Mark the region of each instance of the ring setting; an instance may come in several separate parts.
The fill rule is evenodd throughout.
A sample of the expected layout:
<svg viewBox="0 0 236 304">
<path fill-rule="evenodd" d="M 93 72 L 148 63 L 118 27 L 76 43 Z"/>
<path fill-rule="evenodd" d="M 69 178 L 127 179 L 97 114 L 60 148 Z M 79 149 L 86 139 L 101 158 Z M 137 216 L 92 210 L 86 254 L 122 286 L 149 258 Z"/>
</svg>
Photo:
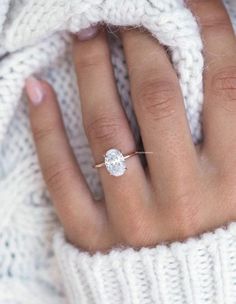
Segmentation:
<svg viewBox="0 0 236 304">
<path fill-rule="evenodd" d="M 100 168 L 105 166 L 109 174 L 116 177 L 124 175 L 127 169 L 126 163 L 126 159 L 127 159 L 138 154 L 142 154 L 153 153 L 151 152 L 140 152 L 136 151 L 126 155 L 123 155 L 121 151 L 113 148 L 108 150 L 104 156 L 104 162 L 95 165 L 94 168 Z"/>
<path fill-rule="evenodd" d="M 111 149 L 107 151 L 104 157 L 104 160 L 105 166 L 110 175 L 115 176 L 122 176 L 125 172 L 127 169 L 124 155 L 119 150 L 115 149 Z"/>
</svg>

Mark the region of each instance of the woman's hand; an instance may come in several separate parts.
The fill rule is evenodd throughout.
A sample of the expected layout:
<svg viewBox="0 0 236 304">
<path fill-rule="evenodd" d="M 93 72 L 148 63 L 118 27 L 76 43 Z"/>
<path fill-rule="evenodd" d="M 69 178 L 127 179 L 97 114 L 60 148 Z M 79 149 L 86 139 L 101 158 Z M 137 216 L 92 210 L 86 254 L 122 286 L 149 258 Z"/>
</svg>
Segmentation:
<svg viewBox="0 0 236 304">
<path fill-rule="evenodd" d="M 124 175 L 119 177 L 110 176 L 104 167 L 99 169 L 105 195 L 104 202 L 95 202 L 79 168 L 67 139 L 55 94 L 47 83 L 30 78 L 27 83 L 27 91 L 31 100 L 30 109 L 30 117 L 39 160 L 45 180 L 69 240 L 79 247 L 92 252 L 99 250 L 103 251 L 120 244 L 133 247 L 152 246 L 165 241 L 181 240 L 220 226 L 236 219 L 236 40 L 232 26 L 222 3 L 218 0 L 190 1 L 189 5 L 201 24 L 205 51 L 206 67 L 204 75 L 205 98 L 204 102 L 203 121 L 204 140 L 202 145 L 195 148 L 191 136 L 185 113 L 183 99 L 177 76 L 163 47 L 148 34 L 137 30 L 122 31 L 122 36 L 129 72 L 133 104 L 140 128 L 145 150 L 154 152 L 147 155 L 148 169 L 146 174 L 137 155 L 127 160 L 128 169 Z M 100 32 L 95 39 L 84 42 L 75 41 L 74 55 L 81 98 L 84 125 L 96 163 L 102 162 L 104 153 L 111 148 L 117 148 L 126 154 L 136 150 L 134 140 L 127 119 L 121 106 L 116 87 L 105 34 Z"/>
</svg>

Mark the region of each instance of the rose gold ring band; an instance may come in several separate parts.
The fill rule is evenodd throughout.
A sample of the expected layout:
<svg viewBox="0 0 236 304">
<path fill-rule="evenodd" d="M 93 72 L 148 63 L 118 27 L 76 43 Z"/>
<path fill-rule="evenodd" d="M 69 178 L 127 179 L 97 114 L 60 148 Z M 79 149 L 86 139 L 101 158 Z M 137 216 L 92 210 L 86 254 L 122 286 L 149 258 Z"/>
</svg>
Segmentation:
<svg viewBox="0 0 236 304">
<path fill-rule="evenodd" d="M 136 155 L 143 154 L 152 154 L 153 152 L 137 151 L 131 153 L 130 154 L 124 155 L 124 158 L 125 160 L 132 157 Z M 105 166 L 105 162 L 101 162 L 101 163 L 96 164 L 92 167 L 95 168 L 100 168 Z"/>
</svg>

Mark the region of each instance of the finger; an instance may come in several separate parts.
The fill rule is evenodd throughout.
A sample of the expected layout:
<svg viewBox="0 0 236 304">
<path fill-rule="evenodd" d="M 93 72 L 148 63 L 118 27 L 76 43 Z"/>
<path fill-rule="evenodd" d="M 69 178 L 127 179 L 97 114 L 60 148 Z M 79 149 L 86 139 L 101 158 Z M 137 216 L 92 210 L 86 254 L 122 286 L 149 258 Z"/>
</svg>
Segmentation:
<svg viewBox="0 0 236 304">
<path fill-rule="evenodd" d="M 103 162 L 103 156 L 107 150 L 114 148 L 118 149 L 125 154 L 135 151 L 135 144 L 127 119 L 119 99 L 115 83 L 110 57 L 109 49 L 104 32 L 100 32 L 93 40 L 84 42 L 75 41 L 74 50 L 75 63 L 81 99 L 84 124 L 94 157 L 96 163 Z M 130 216 L 134 209 L 143 208 L 145 200 L 144 199 L 146 188 L 146 180 L 144 172 L 138 157 L 135 156 L 127 160 L 127 170 L 124 175 L 117 177 L 109 175 L 105 168 L 98 169 L 100 174 L 105 196 L 109 217 L 113 221 L 119 224 Z M 136 198 L 139 198 L 139 204 Z"/>
<path fill-rule="evenodd" d="M 98 32 L 98 26 L 91 26 L 88 28 L 86 28 L 80 31 L 76 34 L 79 40 L 82 41 L 88 40 L 94 38 Z"/>
<path fill-rule="evenodd" d="M 136 30 L 127 30 L 122 32 L 122 36 L 130 77 L 132 97 L 136 114 L 141 130 L 142 137 L 146 151 L 152 151 L 155 153 L 147 156 L 151 176 L 153 183 L 159 190 L 163 189 L 169 189 L 171 185 L 175 186 L 177 181 L 185 182 L 196 168 L 197 162 L 196 154 L 192 140 L 185 112 L 183 99 L 176 74 L 172 67 L 164 48 L 147 33 Z M 160 191 L 161 195 L 167 195 L 166 191 Z"/>
<path fill-rule="evenodd" d="M 218 0 L 211 0 L 207 1 L 189 1 L 190 7 L 200 23 L 204 45 L 204 54 L 206 62 L 206 67 L 204 73 L 205 95 L 203 114 L 204 142 L 204 147 L 211 154 L 212 158 L 219 160 L 232 158 L 225 158 L 226 152 L 236 147 L 236 133 L 232 130 L 236 130 L 236 41 L 234 32 L 228 14 L 222 2 Z"/>
<path fill-rule="evenodd" d="M 31 77 L 27 81 L 26 88 L 30 101 L 29 105 L 30 113 L 30 119 L 37 152 L 42 172 L 58 214 L 67 232 L 80 227 L 81 231 L 87 227 L 94 227 L 94 233 L 97 227 L 99 212 L 98 208 L 94 203 L 91 193 L 81 173 L 67 138 L 59 108 L 54 92 L 47 83 Z"/>
</svg>

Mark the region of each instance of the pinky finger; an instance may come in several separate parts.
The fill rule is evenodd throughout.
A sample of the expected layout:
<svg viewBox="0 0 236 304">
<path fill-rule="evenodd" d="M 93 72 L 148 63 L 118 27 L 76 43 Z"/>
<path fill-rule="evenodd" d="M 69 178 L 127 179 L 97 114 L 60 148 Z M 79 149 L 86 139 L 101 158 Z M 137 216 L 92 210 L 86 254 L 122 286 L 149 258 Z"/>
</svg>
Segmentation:
<svg viewBox="0 0 236 304">
<path fill-rule="evenodd" d="M 30 101 L 29 104 L 30 120 L 39 161 L 45 181 L 55 206 L 56 210 L 68 236 L 74 239 L 75 232 L 83 232 L 89 227 L 90 231 L 94 229 L 93 233 L 98 230 L 97 223 L 101 222 L 98 218 L 101 214 L 101 209 L 94 201 L 92 195 L 80 170 L 67 137 L 59 107 L 55 94 L 50 85 L 31 76 L 26 83 L 26 90 Z M 77 239 L 72 241 L 78 243 Z"/>
</svg>

